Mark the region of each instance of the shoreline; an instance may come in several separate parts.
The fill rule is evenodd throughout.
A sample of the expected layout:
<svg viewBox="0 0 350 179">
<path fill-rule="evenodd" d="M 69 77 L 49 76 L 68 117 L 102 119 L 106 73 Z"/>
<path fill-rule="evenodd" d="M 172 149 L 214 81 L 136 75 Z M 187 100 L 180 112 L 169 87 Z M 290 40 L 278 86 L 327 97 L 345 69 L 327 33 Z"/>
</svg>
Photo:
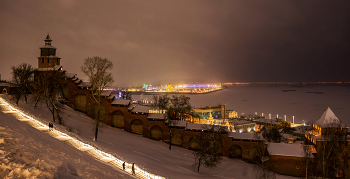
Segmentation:
<svg viewBox="0 0 350 179">
<path fill-rule="evenodd" d="M 215 92 L 224 90 L 226 88 L 221 88 L 223 89 L 218 89 L 216 90 L 203 93 L 199 93 L 183 92 L 147 92 L 143 91 L 129 92 L 133 95 L 142 95 L 140 94 L 147 95 L 153 95 L 162 94 L 160 95 L 167 94 L 195 94 L 193 95 L 200 94 L 206 94 Z"/>
</svg>

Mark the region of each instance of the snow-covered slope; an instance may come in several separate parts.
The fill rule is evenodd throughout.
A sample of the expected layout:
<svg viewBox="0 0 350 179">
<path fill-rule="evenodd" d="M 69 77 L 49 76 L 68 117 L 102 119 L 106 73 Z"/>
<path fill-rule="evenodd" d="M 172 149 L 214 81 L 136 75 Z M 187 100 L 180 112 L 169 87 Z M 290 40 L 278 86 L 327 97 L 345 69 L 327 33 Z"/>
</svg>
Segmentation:
<svg viewBox="0 0 350 179">
<path fill-rule="evenodd" d="M 119 129 L 108 126 L 101 127 L 97 141 L 93 141 L 93 131 L 92 120 L 84 114 L 73 110 L 66 106 L 64 118 L 66 126 L 73 132 L 68 132 L 66 127 L 55 124 L 54 127 L 78 138 L 83 141 L 92 145 L 104 151 L 136 165 L 152 173 L 168 178 L 234 178 L 238 179 L 245 178 L 253 178 L 253 165 L 242 161 L 238 159 L 234 159 L 224 158 L 221 164 L 216 169 L 211 169 L 201 168 L 199 174 L 192 166 L 194 161 L 192 151 L 179 147 L 174 146 L 170 152 L 168 145 L 159 141 L 143 138 L 142 136 L 126 132 L 122 129 Z M 52 151 L 52 156 L 59 156 L 66 152 L 68 156 L 74 149 L 78 153 L 70 158 L 81 157 L 86 160 L 89 156 L 82 152 L 42 132 L 27 126 L 42 135 L 37 134 L 39 139 L 46 138 L 44 144 L 54 141 L 58 142 L 58 150 Z M 33 109 L 31 104 L 24 104 L 22 100 L 19 105 L 22 111 L 35 117 L 45 123 L 48 123 L 52 118 L 50 113 L 43 104 L 38 106 L 37 109 Z M 110 173 L 119 176 L 128 177 L 122 173 L 117 171 L 111 172 L 111 168 L 107 166 L 96 171 L 102 172 L 101 177 Z M 11 120 L 7 119 L 9 124 L 6 124 L 10 130 L 17 130 L 18 123 L 26 124 L 15 119 L 11 118 Z M 95 164 L 88 166 L 101 165 L 103 164 L 91 158 L 90 160 Z M 277 178 L 294 178 L 287 176 L 277 175 Z M 2 95 L 3 99 L 8 99 L 8 96 Z M 77 163 L 73 163 L 72 166 L 75 167 Z M 89 177 L 80 177 L 83 178 L 91 178 Z M 1 121 L 0 125 L 4 125 Z M 32 150 L 40 150 L 40 148 Z"/>
<path fill-rule="evenodd" d="M 87 154 L 76 149 L 67 144 L 52 137 L 34 128 L 23 122 L 19 121 L 11 116 L 0 112 L 0 178 L 26 178 L 32 177 L 43 178 L 99 178 L 103 175 L 103 178 L 133 178 L 121 171 L 115 171 L 112 167 L 97 161 Z"/>
</svg>

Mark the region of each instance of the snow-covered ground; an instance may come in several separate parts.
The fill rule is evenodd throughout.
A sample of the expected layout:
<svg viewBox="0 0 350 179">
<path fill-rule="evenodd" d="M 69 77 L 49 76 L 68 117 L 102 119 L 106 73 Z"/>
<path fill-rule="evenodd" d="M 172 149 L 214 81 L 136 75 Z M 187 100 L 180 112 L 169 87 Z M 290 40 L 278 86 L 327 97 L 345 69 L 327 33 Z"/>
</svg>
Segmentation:
<svg viewBox="0 0 350 179">
<path fill-rule="evenodd" d="M 221 164 L 217 168 L 213 169 L 201 168 L 199 174 L 192 166 L 194 161 L 192 151 L 179 147 L 174 146 L 170 152 L 168 145 L 159 141 L 143 138 L 142 136 L 126 132 L 122 129 L 119 129 L 108 126 L 101 127 L 97 141 L 93 141 L 93 131 L 92 120 L 83 113 L 77 112 L 66 106 L 64 118 L 66 127 L 54 124 L 55 128 L 67 134 L 130 163 L 135 163 L 138 167 L 143 168 L 151 173 L 168 178 L 253 178 L 253 165 L 242 161 L 238 159 L 231 159 L 224 157 Z M 72 177 L 77 175 L 82 178 L 103 178 L 103 176 L 110 178 L 121 178 L 131 177 L 127 174 L 120 170 L 114 170 L 109 166 L 100 162 L 83 152 L 78 150 L 67 144 L 54 138 L 47 134 L 31 127 L 25 123 L 17 120 L 11 117 L 5 117 L 5 114 L 0 114 L 0 125 L 5 129 L 7 134 L 16 141 L 21 139 L 26 142 L 19 142 L 18 147 L 14 146 L 7 149 L 1 143 L 2 151 L 16 150 L 22 146 L 24 151 L 31 151 L 24 156 L 31 156 L 32 160 L 43 160 L 50 166 L 56 166 L 52 169 L 45 169 L 35 168 L 42 172 L 46 172 L 53 176 L 63 169 L 70 169 Z M 21 100 L 18 107 L 24 112 L 45 123 L 51 122 L 52 118 L 51 114 L 42 103 L 34 110 L 31 103 L 26 104 Z M 20 160 L 16 160 L 16 155 L 6 155 L 17 164 Z M 277 178 L 295 178 L 289 176 L 277 175 Z M 8 101 L 9 97 L 5 95 L 0 96 Z M 48 148 L 48 154 L 43 150 Z"/>
<path fill-rule="evenodd" d="M 18 120 L 7 114 L 0 112 L 0 178 L 68 178 L 72 179 L 83 178 L 99 178 L 103 176 L 110 179 L 117 178 L 132 178 L 128 174 L 121 171 L 117 171 L 105 164 L 97 161 L 87 154 L 76 149 L 69 145 L 50 136 L 43 132 L 36 129 L 25 123 Z"/>
</svg>

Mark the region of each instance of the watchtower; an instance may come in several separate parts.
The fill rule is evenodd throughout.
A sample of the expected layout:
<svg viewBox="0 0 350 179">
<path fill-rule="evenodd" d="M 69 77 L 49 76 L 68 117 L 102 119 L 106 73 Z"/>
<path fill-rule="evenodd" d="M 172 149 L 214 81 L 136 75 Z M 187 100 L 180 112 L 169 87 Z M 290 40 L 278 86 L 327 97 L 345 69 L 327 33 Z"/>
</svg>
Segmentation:
<svg viewBox="0 0 350 179">
<path fill-rule="evenodd" d="M 41 70 L 46 70 L 44 69 L 51 70 L 52 70 L 53 67 L 56 71 L 57 69 L 54 68 L 60 68 L 55 66 L 60 65 L 60 60 L 61 58 L 56 56 L 56 48 L 52 46 L 51 45 L 52 40 L 51 39 L 49 35 L 50 34 L 48 34 L 45 40 L 45 46 L 40 47 L 41 51 L 40 57 L 38 57 L 38 68 Z"/>
</svg>

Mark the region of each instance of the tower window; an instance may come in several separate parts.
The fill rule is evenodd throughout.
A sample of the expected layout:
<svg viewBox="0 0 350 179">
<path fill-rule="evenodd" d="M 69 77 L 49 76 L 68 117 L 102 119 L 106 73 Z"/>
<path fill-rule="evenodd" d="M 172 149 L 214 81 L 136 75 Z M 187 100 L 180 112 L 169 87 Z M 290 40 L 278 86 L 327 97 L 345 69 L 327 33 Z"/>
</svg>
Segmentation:
<svg viewBox="0 0 350 179">
<path fill-rule="evenodd" d="M 48 59 L 48 64 L 49 62 L 49 57 Z"/>
<path fill-rule="evenodd" d="M 42 58 L 42 63 L 44 63 L 44 58 Z"/>
</svg>

